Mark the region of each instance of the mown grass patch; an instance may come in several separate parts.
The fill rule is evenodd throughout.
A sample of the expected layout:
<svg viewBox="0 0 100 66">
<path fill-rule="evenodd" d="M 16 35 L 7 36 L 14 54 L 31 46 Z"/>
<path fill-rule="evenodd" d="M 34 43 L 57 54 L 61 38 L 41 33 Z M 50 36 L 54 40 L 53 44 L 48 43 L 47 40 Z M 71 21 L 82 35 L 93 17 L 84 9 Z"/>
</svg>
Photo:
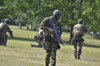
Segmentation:
<svg viewBox="0 0 100 66">
<path fill-rule="evenodd" d="M 21 29 L 20 30 L 18 26 L 10 26 L 13 31 L 14 37 L 13 39 L 9 36 L 7 44 L 7 47 L 1 46 L 0 47 L 0 66 L 45 66 L 45 50 L 42 48 L 31 48 L 30 44 L 32 43 L 37 44 L 37 43 L 34 39 L 33 41 L 33 36 L 38 32 L 34 31 L 26 30 L 26 27 L 24 27 Z M 73 47 L 70 43 L 69 41 L 68 43 L 69 37 L 69 33 L 65 33 L 65 31 L 62 36 L 62 38 L 64 42 L 64 46 L 61 45 L 61 49 L 57 51 L 57 62 L 56 66 L 100 66 L 100 40 L 95 39 L 91 37 L 91 36 L 87 34 L 84 38 L 85 38 L 85 41 L 83 45 L 83 49 L 82 53 L 81 58 L 80 60 L 76 59 L 74 59 L 73 52 Z"/>
</svg>

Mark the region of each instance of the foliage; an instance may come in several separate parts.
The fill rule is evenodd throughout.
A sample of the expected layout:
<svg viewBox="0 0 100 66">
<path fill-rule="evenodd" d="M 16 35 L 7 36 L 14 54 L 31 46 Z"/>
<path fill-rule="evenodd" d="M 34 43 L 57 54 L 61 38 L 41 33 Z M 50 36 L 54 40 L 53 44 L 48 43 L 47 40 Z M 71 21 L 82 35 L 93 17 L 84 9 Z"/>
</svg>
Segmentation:
<svg viewBox="0 0 100 66">
<path fill-rule="evenodd" d="M 14 19 L 16 23 L 22 22 L 28 24 L 30 24 L 39 25 L 44 18 L 52 15 L 53 10 L 58 9 L 62 11 L 62 15 L 61 19 L 60 19 L 63 26 L 64 27 L 68 26 L 66 27 L 72 31 L 72 29 L 73 25 L 77 23 L 77 20 L 81 18 L 82 19 L 83 19 L 85 25 L 89 30 L 94 32 L 95 31 L 99 31 L 100 33 L 100 21 L 99 23 L 100 19 L 99 20 L 100 16 L 100 0 L 1 0 L 2 3 L 0 3 L 0 6 L 2 6 L 5 8 L 1 10 L 0 11 L 0 19 L 4 18 L 9 17 Z"/>
</svg>

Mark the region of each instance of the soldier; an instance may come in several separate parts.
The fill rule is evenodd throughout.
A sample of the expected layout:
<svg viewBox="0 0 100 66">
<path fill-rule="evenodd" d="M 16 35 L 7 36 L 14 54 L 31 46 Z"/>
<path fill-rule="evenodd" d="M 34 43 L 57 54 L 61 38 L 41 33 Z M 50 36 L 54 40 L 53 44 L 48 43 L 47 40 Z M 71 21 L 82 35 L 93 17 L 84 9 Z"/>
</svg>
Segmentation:
<svg viewBox="0 0 100 66">
<path fill-rule="evenodd" d="M 78 20 L 78 24 L 74 25 L 73 30 L 73 34 L 72 43 L 74 46 L 74 55 L 75 59 L 80 59 L 80 56 L 82 52 L 82 45 L 84 40 L 83 37 L 87 31 L 86 27 L 83 25 L 83 21 L 84 20 L 80 19 Z M 77 53 L 77 51 L 77 44 L 79 44 L 79 48 Z M 78 55 L 77 56 L 77 54 L 78 54 Z"/>
<path fill-rule="evenodd" d="M 35 26 L 33 30 L 36 31 L 38 31 L 38 26 Z"/>
<path fill-rule="evenodd" d="M 38 43 L 38 45 L 32 44 L 31 43 L 31 47 L 40 47 L 41 48 L 43 44 L 43 37 L 44 39 L 43 34 L 43 30 L 40 30 L 34 37 L 34 38 Z"/>
<path fill-rule="evenodd" d="M 11 30 L 8 25 L 8 21 L 3 21 L 5 22 L 1 22 L 0 25 L 0 45 L 6 46 L 7 41 L 8 37 L 6 33 L 6 32 L 10 32 L 9 33 L 12 39 L 13 37 L 13 35 Z"/>
<path fill-rule="evenodd" d="M 57 10 L 57 9 L 53 11 L 53 15 L 49 17 L 46 17 L 42 22 L 40 25 L 40 30 L 41 28 L 44 32 L 44 39 L 43 40 L 44 44 L 43 42 L 44 48 L 46 51 L 46 56 L 45 61 L 46 59 L 45 66 L 49 66 L 50 60 L 50 56 L 51 58 L 51 66 L 56 66 L 56 55 L 57 49 L 61 49 L 60 48 L 59 42 L 50 34 L 54 34 L 52 33 L 54 32 L 51 25 L 50 24 L 51 21 L 53 24 L 53 26 L 56 26 L 54 27 L 59 29 L 57 30 L 61 37 L 62 32 L 61 25 L 62 24 L 58 21 L 61 15 L 61 14 L 60 10 Z"/>
</svg>

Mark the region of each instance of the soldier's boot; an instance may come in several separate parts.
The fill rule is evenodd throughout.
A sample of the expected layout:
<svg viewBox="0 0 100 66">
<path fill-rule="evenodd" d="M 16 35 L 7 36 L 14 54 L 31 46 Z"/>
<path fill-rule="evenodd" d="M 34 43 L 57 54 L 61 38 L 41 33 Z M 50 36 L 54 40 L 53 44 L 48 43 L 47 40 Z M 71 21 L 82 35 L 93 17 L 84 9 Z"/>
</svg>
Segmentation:
<svg viewBox="0 0 100 66">
<path fill-rule="evenodd" d="M 75 44 L 74 47 L 74 58 L 77 59 L 77 44 Z"/>
<path fill-rule="evenodd" d="M 80 59 L 80 56 L 78 56 L 78 59 Z"/>
<path fill-rule="evenodd" d="M 81 54 L 79 52 L 78 57 L 78 59 L 82 59 L 80 57 Z"/>
<path fill-rule="evenodd" d="M 36 45 L 35 44 L 31 44 L 31 47 L 36 47 Z"/>
<path fill-rule="evenodd" d="M 78 59 L 81 59 L 80 56 L 82 52 L 81 48 L 79 48 L 78 53 Z"/>
<path fill-rule="evenodd" d="M 78 59 L 80 59 L 80 52 L 78 55 Z"/>
<path fill-rule="evenodd" d="M 78 50 L 74 51 L 74 58 L 77 59 L 77 51 Z"/>
</svg>

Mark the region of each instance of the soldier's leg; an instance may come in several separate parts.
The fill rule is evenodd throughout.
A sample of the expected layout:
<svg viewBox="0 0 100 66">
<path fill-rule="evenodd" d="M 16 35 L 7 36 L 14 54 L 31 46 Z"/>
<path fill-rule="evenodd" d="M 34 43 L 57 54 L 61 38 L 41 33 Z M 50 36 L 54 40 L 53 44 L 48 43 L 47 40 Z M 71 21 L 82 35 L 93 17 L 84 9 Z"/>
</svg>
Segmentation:
<svg viewBox="0 0 100 66">
<path fill-rule="evenodd" d="M 40 47 L 41 49 L 43 42 L 43 41 L 38 40 L 37 43 L 38 41 L 38 45 L 34 44 L 31 44 L 31 47 Z"/>
<path fill-rule="evenodd" d="M 51 66 L 56 66 L 56 50 L 52 50 L 51 55 Z"/>
<path fill-rule="evenodd" d="M 83 42 L 79 42 L 79 46 L 78 53 L 78 59 L 80 59 L 80 56 L 82 52 L 82 46 Z"/>
<path fill-rule="evenodd" d="M 52 50 L 48 49 L 46 51 L 46 62 L 45 60 L 46 65 L 44 66 L 49 66 L 50 61 L 50 57 L 51 51 Z"/>
<path fill-rule="evenodd" d="M 38 45 L 38 47 L 42 47 L 42 45 L 43 41 L 41 40 L 39 40 Z"/>
<path fill-rule="evenodd" d="M 51 66 L 56 66 L 56 54 L 57 48 L 57 44 L 52 43 L 54 44 L 52 44 L 51 55 Z"/>
<path fill-rule="evenodd" d="M 31 47 L 40 47 L 41 49 L 42 45 L 38 43 L 38 45 L 34 44 L 31 44 Z"/>
<path fill-rule="evenodd" d="M 46 60 L 45 58 L 46 62 L 45 60 L 45 66 L 49 66 L 50 60 L 51 48 L 50 42 L 46 42 Z"/>
<path fill-rule="evenodd" d="M 74 56 L 76 60 L 77 58 L 77 42 L 75 42 L 74 45 Z"/>
<path fill-rule="evenodd" d="M 6 35 L 2 43 L 3 46 L 7 46 L 7 42 L 8 36 Z"/>
<path fill-rule="evenodd" d="M 74 56 L 76 60 L 77 58 L 77 41 L 75 40 L 75 36 L 74 36 L 71 42 L 74 47 Z"/>
<path fill-rule="evenodd" d="M 2 45 L 2 43 L 4 39 L 3 40 L 1 36 L 0 39 L 0 45 Z"/>
</svg>

